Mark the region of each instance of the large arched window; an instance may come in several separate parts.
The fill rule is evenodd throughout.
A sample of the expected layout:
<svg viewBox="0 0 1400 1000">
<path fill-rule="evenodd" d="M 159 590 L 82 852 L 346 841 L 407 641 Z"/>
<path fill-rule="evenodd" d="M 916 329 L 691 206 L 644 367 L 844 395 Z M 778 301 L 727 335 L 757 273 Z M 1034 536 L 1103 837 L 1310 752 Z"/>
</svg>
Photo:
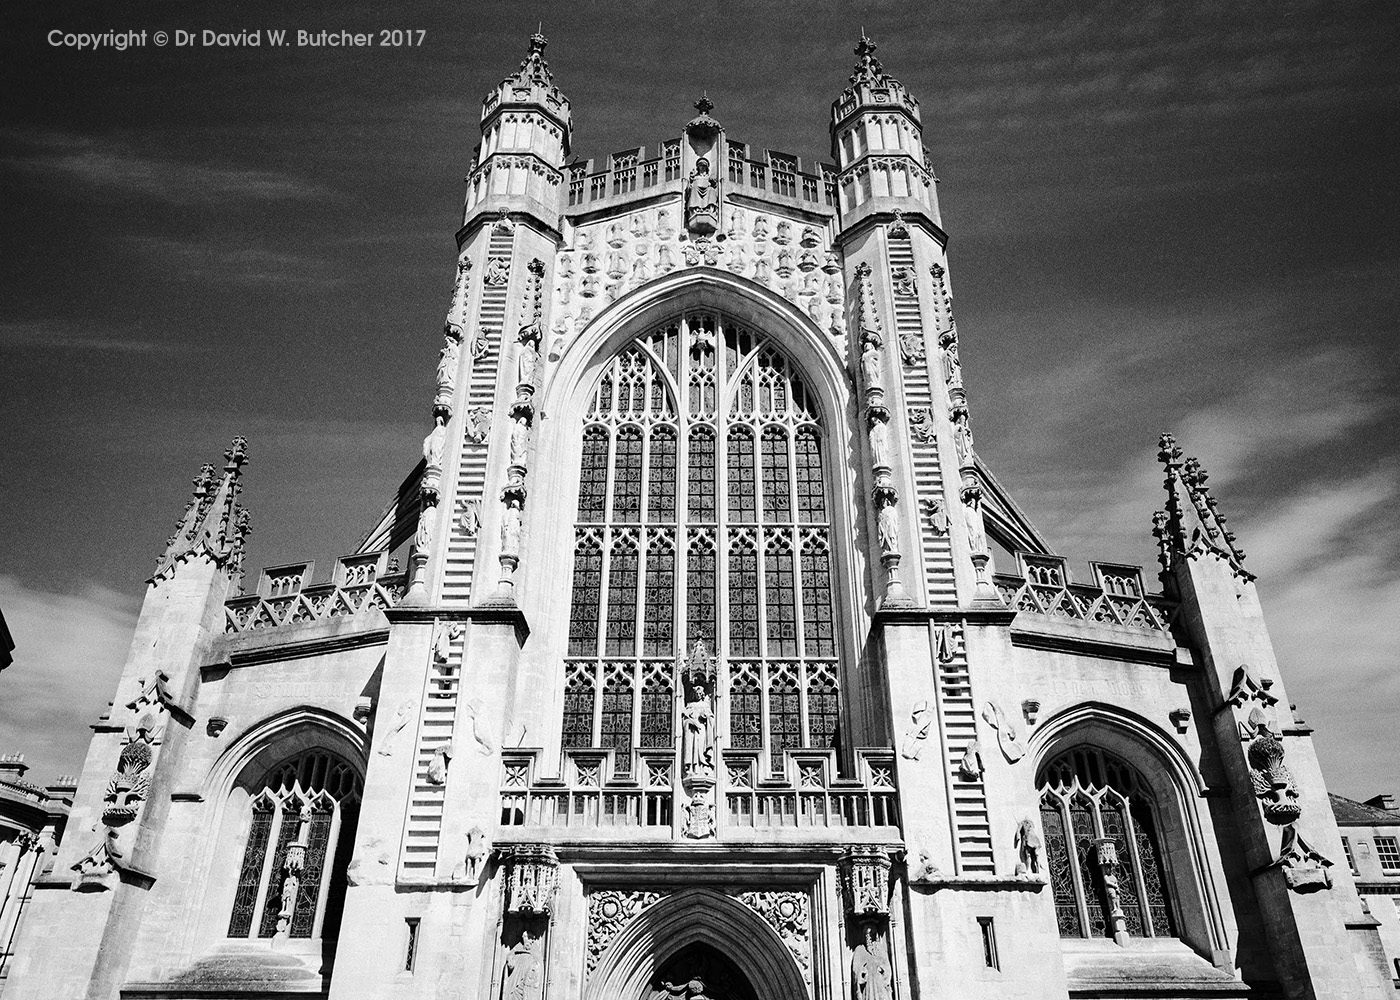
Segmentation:
<svg viewBox="0 0 1400 1000">
<path fill-rule="evenodd" d="M 1123 930 L 1132 937 L 1173 936 L 1176 932 L 1151 790 L 1136 770 L 1123 761 L 1095 747 L 1081 746 L 1063 753 L 1043 767 L 1037 781 L 1046 858 L 1061 937 L 1114 937 L 1120 910 Z"/>
<path fill-rule="evenodd" d="M 324 750 L 310 750 L 274 766 L 254 787 L 247 809 L 247 836 L 227 932 L 230 938 L 334 938 L 337 933 L 345 886 L 345 872 L 351 851 L 362 783 L 358 771 L 338 757 Z"/>
<path fill-rule="evenodd" d="M 783 749 L 835 747 L 838 739 L 838 692 L 832 573 L 830 507 L 823 471 L 823 445 L 819 414 L 789 359 L 763 337 L 714 313 L 690 313 L 631 342 L 607 364 L 590 398 L 584 422 L 566 667 L 562 745 L 566 748 L 600 747 L 614 751 L 617 771 L 628 772 L 634 748 L 671 747 L 675 738 L 676 658 L 701 639 L 725 664 L 720 721 L 726 723 L 730 747 L 766 750 L 774 768 L 781 768 Z"/>
</svg>

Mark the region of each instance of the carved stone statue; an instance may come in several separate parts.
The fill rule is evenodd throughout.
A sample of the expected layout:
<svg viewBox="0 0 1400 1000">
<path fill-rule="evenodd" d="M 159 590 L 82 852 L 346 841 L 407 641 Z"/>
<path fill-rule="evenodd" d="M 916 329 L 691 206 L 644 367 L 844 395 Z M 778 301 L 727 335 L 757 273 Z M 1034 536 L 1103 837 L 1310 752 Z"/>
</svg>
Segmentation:
<svg viewBox="0 0 1400 1000">
<path fill-rule="evenodd" d="M 924 363 L 925 358 L 925 348 L 921 333 L 900 333 L 899 342 L 902 363 L 906 366 L 913 366 Z"/>
<path fill-rule="evenodd" d="M 880 507 L 877 517 L 877 526 L 880 549 L 883 554 L 898 553 L 898 527 L 894 504 L 890 503 Z"/>
<path fill-rule="evenodd" d="M 1041 854 L 1043 842 L 1033 820 L 1027 818 L 1022 820 L 1017 829 L 1015 837 L 1015 844 L 1019 859 L 1015 871 L 1016 875 L 1031 874 L 1039 874 L 1041 870 Z"/>
<path fill-rule="evenodd" d="M 449 766 L 452 755 L 450 746 L 443 745 L 439 747 L 433 754 L 428 767 L 426 777 L 429 783 L 438 786 L 445 785 Z"/>
<path fill-rule="evenodd" d="M 713 662 L 708 655 L 703 641 L 697 640 L 687 662 L 682 665 L 681 675 L 684 704 L 681 712 L 682 734 L 682 773 L 685 781 L 705 783 L 714 779 L 715 721 Z"/>
<path fill-rule="evenodd" d="M 883 384 L 880 369 L 880 359 L 881 339 L 877 333 L 868 330 L 863 332 L 863 342 L 860 362 L 863 380 L 867 388 L 882 388 Z"/>
<path fill-rule="evenodd" d="M 540 995 L 543 980 L 538 946 L 540 937 L 529 927 L 523 927 L 520 940 L 511 950 L 506 958 L 501 996 L 502 1000 L 533 1000 Z"/>
<path fill-rule="evenodd" d="M 720 225 L 718 188 L 716 179 L 710 175 L 710 165 L 707 158 L 700 157 L 689 177 L 685 195 L 686 228 L 691 232 L 700 235 L 707 235 L 716 231 Z"/>
<path fill-rule="evenodd" d="M 911 714 L 911 727 L 905 734 L 901 754 L 905 759 L 914 760 L 922 759 L 923 743 L 929 734 L 933 721 L 932 712 L 928 701 L 922 700 L 915 705 Z"/>
<path fill-rule="evenodd" d="M 969 547 L 973 555 L 985 555 L 988 551 L 980 510 L 980 499 L 975 498 L 971 499 L 964 497 L 964 517 L 968 538 Z"/>
<path fill-rule="evenodd" d="M 767 239 L 769 234 L 769 222 L 767 216 L 761 214 L 756 216 L 752 230 L 752 236 L 755 241 L 762 241 Z"/>
<path fill-rule="evenodd" d="M 436 387 L 435 402 L 440 405 L 450 404 L 455 386 L 460 347 L 456 337 L 446 336 L 444 342 L 436 372 Z"/>
<path fill-rule="evenodd" d="M 672 247 L 668 244 L 664 243 L 658 247 L 658 261 L 657 266 L 663 272 L 668 272 L 676 266 Z"/>
<path fill-rule="evenodd" d="M 967 746 L 959 763 L 959 774 L 963 781 L 975 781 L 980 779 L 983 773 L 983 765 L 979 741 L 974 740 Z"/>
<path fill-rule="evenodd" d="M 889 426 L 887 421 L 878 417 L 871 417 L 869 434 L 873 464 L 878 467 L 889 467 L 891 463 Z"/>
<path fill-rule="evenodd" d="M 674 230 L 672 229 L 669 217 L 669 212 L 665 209 L 659 209 L 657 216 L 657 236 L 663 239 L 668 239 L 674 235 Z"/>
<path fill-rule="evenodd" d="M 423 455 L 429 468 L 441 470 L 443 454 L 446 438 L 446 429 L 442 417 L 437 417 L 433 429 L 424 439 L 423 448 Z"/>
<path fill-rule="evenodd" d="M 852 983 L 855 1000 L 893 1000 L 892 975 L 887 946 L 874 921 L 867 920 L 863 926 L 864 941 L 855 948 L 852 960 Z"/>
<path fill-rule="evenodd" d="M 501 529 L 501 554 L 508 556 L 518 556 L 520 549 L 522 522 L 521 511 L 515 503 L 507 504 L 503 517 Z"/>
<path fill-rule="evenodd" d="M 484 279 L 485 285 L 498 286 L 508 282 L 510 266 L 509 261 L 506 257 L 491 257 L 488 261 Z"/>
<path fill-rule="evenodd" d="M 512 423 L 510 442 L 510 464 L 521 466 L 525 465 L 530 439 L 530 425 L 522 416 Z"/>
<path fill-rule="evenodd" d="M 522 342 L 517 360 L 517 378 L 518 384 L 529 385 L 533 384 L 538 365 L 539 357 L 538 351 L 531 342 Z"/>
<path fill-rule="evenodd" d="M 924 507 L 926 516 L 930 526 L 934 533 L 939 536 L 947 536 L 949 529 L 949 520 L 945 502 L 940 498 L 932 498 L 921 501 Z"/>
<path fill-rule="evenodd" d="M 464 879 L 473 883 L 478 882 L 483 872 L 486 860 L 489 853 L 489 848 L 485 834 L 480 826 L 475 826 L 467 833 L 467 847 L 464 857 Z"/>
<path fill-rule="evenodd" d="M 418 553 L 427 553 L 431 547 L 433 535 L 432 519 L 437 509 L 433 506 L 426 506 L 420 511 L 414 541 L 414 550 Z"/>
<path fill-rule="evenodd" d="M 489 345 L 485 331 L 478 327 L 474 329 L 469 344 L 469 349 L 473 360 L 479 361 L 486 355 L 489 350 Z"/>
<path fill-rule="evenodd" d="M 609 245 L 615 247 L 621 247 L 625 242 L 626 238 L 624 228 L 620 220 L 615 220 L 608 227 L 606 233 L 606 239 Z"/>
<path fill-rule="evenodd" d="M 608 276 L 614 279 L 620 279 L 627 273 L 628 267 L 625 254 L 619 250 L 614 250 L 608 254 L 607 269 Z"/>
</svg>

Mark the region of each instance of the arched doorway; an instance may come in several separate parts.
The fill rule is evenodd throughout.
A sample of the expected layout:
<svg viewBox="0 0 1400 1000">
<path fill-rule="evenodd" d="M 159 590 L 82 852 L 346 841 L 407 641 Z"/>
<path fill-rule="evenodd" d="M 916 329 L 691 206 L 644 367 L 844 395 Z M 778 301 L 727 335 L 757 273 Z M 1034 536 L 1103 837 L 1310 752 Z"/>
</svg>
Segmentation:
<svg viewBox="0 0 1400 1000">
<path fill-rule="evenodd" d="M 690 888 L 676 891 L 645 909 L 623 927 L 599 955 L 597 966 L 588 977 L 582 1000 L 732 1000 L 807 1000 L 813 994 L 795 955 L 776 930 L 753 910 L 732 896 L 709 888 Z M 692 992 L 689 986 L 692 969 L 698 970 L 705 992 Z M 707 972 L 733 993 L 711 992 Z M 663 979 L 678 988 L 673 992 L 664 988 Z"/>
<path fill-rule="evenodd" d="M 680 949 L 664 962 L 653 978 L 641 1000 L 741 1000 L 757 1000 L 757 995 L 751 983 L 735 963 L 717 949 L 705 943 L 694 943 Z"/>
</svg>

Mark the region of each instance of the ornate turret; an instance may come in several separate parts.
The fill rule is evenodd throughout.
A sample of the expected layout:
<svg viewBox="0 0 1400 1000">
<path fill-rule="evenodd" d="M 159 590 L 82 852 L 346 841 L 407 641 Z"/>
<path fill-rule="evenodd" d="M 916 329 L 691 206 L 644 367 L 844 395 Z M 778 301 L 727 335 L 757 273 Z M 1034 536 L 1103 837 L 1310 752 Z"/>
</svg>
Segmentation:
<svg viewBox="0 0 1400 1000">
<path fill-rule="evenodd" d="M 236 500 L 242 489 L 241 470 L 247 460 L 246 439 L 240 436 L 234 438 L 225 455 L 225 465 L 221 476 L 217 478 L 213 464 L 206 464 L 193 482 L 194 491 L 174 534 L 167 541 L 167 549 L 160 558 L 151 582 L 157 584 L 171 576 L 180 562 L 202 554 L 233 576 L 241 570 L 245 542 L 250 530 L 250 514 Z"/>
<path fill-rule="evenodd" d="M 937 225 L 939 218 L 933 175 L 926 166 L 918 101 L 885 70 L 875 53 L 878 46 L 863 33 L 854 51 L 858 59 L 847 86 L 832 104 L 831 133 L 832 153 L 839 167 L 840 206 L 845 227 L 872 213 L 893 213 L 897 208 L 906 217 L 924 215 Z"/>
<path fill-rule="evenodd" d="M 503 213 L 528 213 L 552 229 L 558 226 L 558 198 L 562 166 L 570 150 L 572 125 L 569 100 L 556 85 L 543 54 L 548 40 L 538 32 L 530 37 L 528 53 L 518 68 L 484 98 L 481 117 L 482 140 L 469 176 L 463 225 L 484 214 L 495 217 Z"/>
</svg>

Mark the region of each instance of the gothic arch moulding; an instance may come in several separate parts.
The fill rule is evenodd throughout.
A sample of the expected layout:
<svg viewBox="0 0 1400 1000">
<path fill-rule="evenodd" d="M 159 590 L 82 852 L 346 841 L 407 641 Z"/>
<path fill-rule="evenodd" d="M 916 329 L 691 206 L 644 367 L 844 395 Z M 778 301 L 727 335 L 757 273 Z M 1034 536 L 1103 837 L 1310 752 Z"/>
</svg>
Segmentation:
<svg viewBox="0 0 1400 1000">
<path fill-rule="evenodd" d="M 594 317 L 580 333 L 572 337 L 560 358 L 541 403 L 542 411 L 554 418 L 577 416 L 601 369 L 627 341 L 645 332 L 648 328 L 685 311 L 705 309 L 725 313 L 773 337 L 810 381 L 833 432 L 840 431 L 845 441 L 845 404 L 849 394 L 845 365 L 833 341 L 791 302 L 749 279 L 723 271 L 691 267 L 656 278 L 623 296 Z"/>
<path fill-rule="evenodd" d="M 582 1000 L 639 1000 L 652 994 L 651 980 L 672 955 L 693 944 L 706 944 L 729 957 L 746 976 L 759 997 L 794 999 L 810 996 L 800 968 L 776 932 L 756 914 L 736 900 L 709 888 L 678 891 L 643 912 L 618 934 L 601 956 L 584 992 Z"/>
<path fill-rule="evenodd" d="M 259 757 L 280 758 L 288 756 L 315 743 L 342 756 L 363 775 L 367 756 L 367 740 L 362 728 L 333 712 L 310 706 L 300 706 L 257 721 L 247 727 L 220 755 L 210 769 L 205 781 L 204 795 L 207 800 L 218 801 L 226 797 L 232 786 Z"/>
</svg>

